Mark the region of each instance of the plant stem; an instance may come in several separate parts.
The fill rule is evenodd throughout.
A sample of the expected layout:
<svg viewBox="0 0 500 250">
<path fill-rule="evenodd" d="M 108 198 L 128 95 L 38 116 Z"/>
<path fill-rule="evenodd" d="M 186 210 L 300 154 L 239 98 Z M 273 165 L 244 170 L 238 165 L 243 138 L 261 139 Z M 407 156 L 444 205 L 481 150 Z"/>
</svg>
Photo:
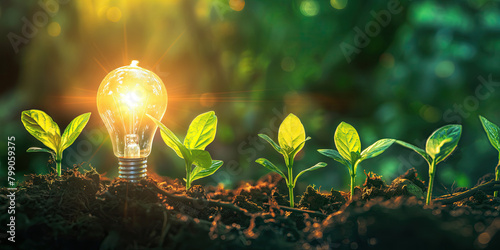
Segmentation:
<svg viewBox="0 0 500 250">
<path fill-rule="evenodd" d="M 191 167 L 192 163 L 187 160 L 185 161 L 186 163 L 186 191 L 190 189 L 191 185 L 190 174 L 191 176 Z"/>
<path fill-rule="evenodd" d="M 426 200 L 426 205 L 429 205 L 431 202 L 432 197 L 432 193 L 434 178 L 434 171 L 435 163 L 433 162 L 430 167 L 429 172 L 429 181 Z"/>
<path fill-rule="evenodd" d="M 350 200 L 354 199 L 353 198 L 355 183 L 355 179 L 356 175 L 354 174 L 352 174 L 350 180 Z"/>
<path fill-rule="evenodd" d="M 288 185 L 289 191 L 290 207 L 293 208 L 294 206 L 294 199 L 293 190 L 294 186 L 293 171 L 292 172 L 293 164 L 293 159 L 291 156 L 289 160 L 288 173 Z"/>
<path fill-rule="evenodd" d="M 62 160 L 60 159 L 58 160 L 56 160 L 56 169 L 59 177 L 61 177 L 61 171 L 62 173 L 61 168 L 61 164 Z"/>
<path fill-rule="evenodd" d="M 350 200 L 352 201 L 354 193 L 355 181 L 357 169 L 357 167 L 359 163 L 359 161 L 356 161 L 353 167 L 352 171 L 350 171 L 351 180 L 350 191 Z"/>
<path fill-rule="evenodd" d="M 496 167 L 495 170 L 495 181 L 499 181 L 500 179 L 500 170 L 499 165 L 500 167 L 500 162 L 499 162 Z M 495 191 L 494 193 L 494 197 L 498 197 L 498 191 Z"/>
</svg>

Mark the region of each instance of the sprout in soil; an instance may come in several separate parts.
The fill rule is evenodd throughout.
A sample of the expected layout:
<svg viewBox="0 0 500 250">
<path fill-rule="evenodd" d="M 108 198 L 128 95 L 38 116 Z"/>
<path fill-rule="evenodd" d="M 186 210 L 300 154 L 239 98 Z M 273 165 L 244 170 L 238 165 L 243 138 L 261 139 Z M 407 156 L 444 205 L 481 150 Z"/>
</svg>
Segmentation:
<svg viewBox="0 0 500 250">
<path fill-rule="evenodd" d="M 21 120 L 27 131 L 46 146 L 50 149 L 44 148 L 32 147 L 27 150 L 27 152 L 46 152 L 51 154 L 56 163 L 56 169 L 59 177 L 61 175 L 61 163 L 63 155 L 63 151 L 71 145 L 80 134 L 90 118 L 91 113 L 86 113 L 79 116 L 72 120 L 61 136 L 59 127 L 52 119 L 49 115 L 42 111 L 38 110 L 27 110 L 22 112 Z"/>
<path fill-rule="evenodd" d="M 281 175 L 285 180 L 289 190 L 290 207 L 294 207 L 294 200 L 293 189 L 299 176 L 306 172 L 325 167 L 327 164 L 322 162 L 302 171 L 294 178 L 293 175 L 293 169 L 294 159 L 296 155 L 303 147 L 306 141 L 310 139 L 310 137 L 305 138 L 305 130 L 299 118 L 293 114 L 289 114 L 282 123 L 279 128 L 278 137 L 279 145 L 273 141 L 270 137 L 264 134 L 259 134 L 260 137 L 268 142 L 279 153 L 283 155 L 288 172 L 288 177 L 277 167 L 270 161 L 264 158 L 257 159 L 256 162 L 269 169 Z"/>
<path fill-rule="evenodd" d="M 435 174 L 435 169 L 436 165 L 445 160 L 454 150 L 456 148 L 462 132 L 462 125 L 447 125 L 442 127 L 437 130 L 427 139 L 426 146 L 426 151 L 413 145 L 399 140 L 396 141 L 397 143 L 414 151 L 421 155 L 427 162 L 429 166 L 429 181 L 427 193 L 426 204 L 429 205 L 431 201 L 433 185 Z"/>
<path fill-rule="evenodd" d="M 337 150 L 329 149 L 319 149 L 318 152 L 326 156 L 331 158 L 347 167 L 349 172 L 351 181 L 350 190 L 350 198 L 352 201 L 354 190 L 356 173 L 358 165 L 364 160 L 375 157 L 382 153 L 394 143 L 395 139 L 382 139 L 377 141 L 361 152 L 361 144 L 359 136 L 355 128 L 348 123 L 342 122 L 337 128 L 334 135 L 334 142 Z"/>
<path fill-rule="evenodd" d="M 183 144 L 178 138 L 178 137 L 159 121 L 152 116 L 148 115 L 158 126 L 161 132 L 161 136 L 166 144 L 175 151 L 178 156 L 184 159 L 186 171 L 186 177 L 184 180 L 186 183 L 186 190 L 190 189 L 192 181 L 212 175 L 222 166 L 223 162 L 218 160 L 212 160 L 211 155 L 204 149 L 215 139 L 217 123 L 217 118 L 214 112 L 210 111 L 197 116 L 191 123 Z M 194 163 L 195 167 L 191 168 Z"/>
<path fill-rule="evenodd" d="M 499 169 L 500 163 L 500 128 L 496 125 L 488 120 L 484 117 L 483 116 L 479 116 L 481 122 L 489 140 L 493 147 L 498 151 L 499 151 L 499 161 L 495 169 L 495 181 L 499 181 L 500 179 L 500 167 Z M 494 191 L 494 197 L 498 197 L 498 191 Z"/>
</svg>

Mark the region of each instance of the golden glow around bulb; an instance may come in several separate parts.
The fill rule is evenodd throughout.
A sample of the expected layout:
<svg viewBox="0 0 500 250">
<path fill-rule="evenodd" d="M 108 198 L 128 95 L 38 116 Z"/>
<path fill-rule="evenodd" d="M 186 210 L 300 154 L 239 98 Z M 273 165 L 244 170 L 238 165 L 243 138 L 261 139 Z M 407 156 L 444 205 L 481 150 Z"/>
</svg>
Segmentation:
<svg viewBox="0 0 500 250">
<path fill-rule="evenodd" d="M 144 158 L 150 155 L 152 142 L 157 127 L 153 121 L 146 116 L 146 113 L 160 120 L 163 116 L 166 110 L 168 98 L 166 89 L 160 78 L 152 72 L 138 66 L 138 61 L 133 60 L 130 66 L 121 67 L 112 71 L 105 77 L 100 86 L 97 96 L 97 104 L 100 115 L 105 124 L 110 136 L 113 146 L 114 153 L 117 157 L 124 158 Z"/>
</svg>

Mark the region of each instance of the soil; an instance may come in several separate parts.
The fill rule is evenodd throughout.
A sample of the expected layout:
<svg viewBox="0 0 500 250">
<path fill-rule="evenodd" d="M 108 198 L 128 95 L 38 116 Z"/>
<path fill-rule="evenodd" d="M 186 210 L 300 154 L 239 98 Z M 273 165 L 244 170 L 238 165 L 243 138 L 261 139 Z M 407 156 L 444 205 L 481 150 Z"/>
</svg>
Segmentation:
<svg viewBox="0 0 500 250">
<path fill-rule="evenodd" d="M 456 202 L 436 202 L 429 206 L 424 205 L 426 187 L 413 168 L 387 185 L 377 174 L 367 173 L 365 183 L 360 187 L 356 187 L 353 201 L 349 201 L 349 193 L 332 189 L 328 192 L 320 192 L 309 185 L 294 210 L 288 207 L 287 186 L 278 174 L 270 174 L 255 182 L 242 183 L 238 188 L 231 190 L 220 187 L 204 187 L 196 185 L 186 192 L 181 181 L 152 176 L 135 185 L 120 179 L 110 180 L 100 175 L 94 169 L 80 172 L 76 166 L 59 177 L 54 174 L 28 176 L 28 180 L 21 184 L 16 194 L 16 243 L 2 242 L 1 249 L 159 249 L 163 248 L 182 249 L 395 249 L 500 249 L 500 198 L 493 198 L 490 191 L 478 191 Z M 0 211 L 7 211 L 8 192 L 5 188 L 0 190 Z M 9 214 L 2 212 L 0 219 L 2 225 L 7 225 Z M 492 177 L 485 176 L 477 184 L 487 183 Z"/>
</svg>

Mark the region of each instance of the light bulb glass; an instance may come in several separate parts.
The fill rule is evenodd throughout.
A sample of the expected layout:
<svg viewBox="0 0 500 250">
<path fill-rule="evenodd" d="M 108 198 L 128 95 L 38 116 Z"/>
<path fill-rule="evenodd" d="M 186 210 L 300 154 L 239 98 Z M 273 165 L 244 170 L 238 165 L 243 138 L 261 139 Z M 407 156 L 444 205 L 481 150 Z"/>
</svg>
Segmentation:
<svg viewBox="0 0 500 250">
<path fill-rule="evenodd" d="M 145 162 L 151 151 L 152 143 L 157 127 L 155 123 L 145 115 L 148 114 L 161 121 L 167 107 L 168 98 L 166 89 L 161 79 L 154 73 L 138 66 L 138 61 L 133 60 L 131 65 L 118 68 L 112 71 L 105 77 L 100 86 L 97 95 L 97 105 L 99 113 L 107 128 L 113 147 L 114 154 L 119 158 L 121 168 L 127 162 Z M 127 178 L 122 173 L 120 171 L 120 177 Z M 145 176 L 145 167 L 144 165 L 143 174 L 141 177 Z M 133 176 L 135 180 L 138 176 Z"/>
</svg>

